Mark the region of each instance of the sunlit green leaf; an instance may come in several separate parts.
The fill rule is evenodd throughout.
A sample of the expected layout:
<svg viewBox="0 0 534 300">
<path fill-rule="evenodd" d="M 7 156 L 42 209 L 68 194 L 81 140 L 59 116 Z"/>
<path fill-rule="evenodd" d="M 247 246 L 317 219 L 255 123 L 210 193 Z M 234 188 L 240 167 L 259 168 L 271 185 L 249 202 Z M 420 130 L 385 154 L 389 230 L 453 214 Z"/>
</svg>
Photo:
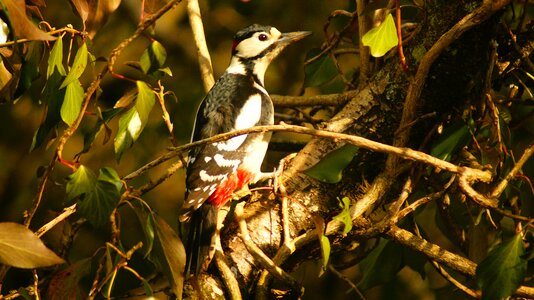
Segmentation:
<svg viewBox="0 0 534 300">
<path fill-rule="evenodd" d="M 403 266 L 402 262 L 403 258 L 403 254 L 402 247 L 393 242 L 380 238 L 378 246 L 372 250 L 370 254 L 358 264 L 363 275 L 363 277 L 358 286 L 363 290 L 366 290 L 374 286 L 388 282 L 393 279 Z"/>
<path fill-rule="evenodd" d="M 142 53 L 140 60 L 140 66 L 143 72 L 147 74 L 151 73 L 163 67 L 166 60 L 167 54 L 165 48 L 157 41 L 153 41 L 146 50 Z"/>
<path fill-rule="evenodd" d="M 19 268 L 30 269 L 50 266 L 64 263 L 64 260 L 58 256 L 52 251 L 46 247 L 42 241 L 30 230 L 21 224 L 9 222 L 0 223 L 0 263 Z"/>
<path fill-rule="evenodd" d="M 83 43 L 78 50 L 76 54 L 74 59 L 73 64 L 67 76 L 59 88 L 61 89 L 67 86 L 72 82 L 78 79 L 83 73 L 87 65 L 88 56 L 88 52 L 86 43 Z"/>
<path fill-rule="evenodd" d="M 336 220 L 337 220 L 344 224 L 344 227 L 343 234 L 347 234 L 351 230 L 353 225 L 352 223 L 352 219 L 350 213 L 350 200 L 347 196 L 338 201 L 340 201 L 340 206 L 342 207 L 342 211 L 337 215 L 332 218 Z"/>
<path fill-rule="evenodd" d="M 482 292 L 482 299 L 503 299 L 512 295 L 522 282 L 526 274 L 527 268 L 527 261 L 522 257 L 525 253 L 525 247 L 520 235 L 515 235 L 514 237 L 506 241 L 495 247 L 481 263 L 477 267 L 476 273 L 477 283 Z"/>
<path fill-rule="evenodd" d="M 64 100 L 61 107 L 61 112 L 60 110 L 62 120 L 68 125 L 71 126 L 76 120 L 81 110 L 81 106 L 83 101 L 84 94 L 84 90 L 79 81 L 75 79 L 67 85 L 66 91 Z"/>
<path fill-rule="evenodd" d="M 115 151 L 117 160 L 120 160 L 124 152 L 133 145 L 141 133 L 148 120 L 149 115 L 155 103 L 155 95 L 147 84 L 141 81 L 137 81 L 138 93 L 137 93 L 135 105 L 130 108 L 125 114 L 120 117 L 119 122 L 119 128 L 116 136 L 114 142 Z"/>
<path fill-rule="evenodd" d="M 47 74 L 47 80 L 51 76 L 54 71 L 54 69 L 57 69 L 58 73 L 63 76 L 66 76 L 66 72 L 63 63 L 63 44 L 62 37 L 61 34 L 55 42 L 50 53 L 48 61 Z"/>
<path fill-rule="evenodd" d="M 328 183 L 335 183 L 339 182 L 342 178 L 342 171 L 346 168 L 358 151 L 358 147 L 356 147 L 350 144 L 347 144 L 339 148 L 330 152 L 324 157 L 316 164 L 308 169 L 304 171 L 305 174 L 320 181 Z"/>
<path fill-rule="evenodd" d="M 338 75 L 338 71 L 336 65 L 328 55 L 324 55 L 319 58 L 305 67 L 305 74 L 304 85 L 307 87 L 315 86 L 319 86 L 331 81 L 334 77 Z M 309 59 L 317 55 L 322 51 L 319 49 L 314 49 L 309 51 L 306 59 Z"/>
<path fill-rule="evenodd" d="M 67 200 L 70 201 L 82 195 L 91 193 L 94 187 L 96 181 L 96 177 L 93 171 L 81 164 L 76 171 L 72 174 L 67 177 L 66 192 Z"/>
<path fill-rule="evenodd" d="M 374 28 L 370 30 L 362 37 L 362 41 L 363 45 L 370 47 L 370 51 L 372 56 L 376 57 L 380 57 L 384 56 L 387 52 L 398 44 L 398 39 L 395 24 L 392 15 L 388 14 L 383 22 L 379 26 Z"/>
<path fill-rule="evenodd" d="M 329 239 L 324 235 L 322 235 L 320 240 L 321 248 L 321 252 L 323 260 L 323 268 L 325 271 L 328 265 L 331 249 L 331 247 Z"/>
</svg>

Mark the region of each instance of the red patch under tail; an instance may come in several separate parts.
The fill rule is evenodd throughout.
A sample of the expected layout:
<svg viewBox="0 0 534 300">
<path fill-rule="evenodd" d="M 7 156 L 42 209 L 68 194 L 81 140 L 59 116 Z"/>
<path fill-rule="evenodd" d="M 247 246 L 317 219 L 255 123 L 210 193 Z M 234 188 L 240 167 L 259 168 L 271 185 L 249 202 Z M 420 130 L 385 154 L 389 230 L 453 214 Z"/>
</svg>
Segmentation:
<svg viewBox="0 0 534 300">
<path fill-rule="evenodd" d="M 231 174 L 227 179 L 222 182 L 210 196 L 208 200 L 210 203 L 218 207 L 224 205 L 229 199 L 234 191 L 240 189 L 247 184 L 253 179 L 253 175 L 249 172 L 238 168 L 237 172 Z"/>
</svg>

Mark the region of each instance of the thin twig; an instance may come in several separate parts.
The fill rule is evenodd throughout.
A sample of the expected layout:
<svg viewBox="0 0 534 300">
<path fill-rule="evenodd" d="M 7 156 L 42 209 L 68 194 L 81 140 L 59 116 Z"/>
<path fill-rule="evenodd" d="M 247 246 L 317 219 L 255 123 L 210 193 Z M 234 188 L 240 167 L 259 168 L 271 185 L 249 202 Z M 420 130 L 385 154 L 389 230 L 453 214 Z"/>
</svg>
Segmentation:
<svg viewBox="0 0 534 300">
<path fill-rule="evenodd" d="M 38 230 L 37 230 L 35 234 L 39 237 L 40 237 L 48 231 L 59 223 L 67 218 L 71 215 L 76 212 L 76 208 L 77 204 L 76 203 L 68 207 L 64 208 L 62 213 L 44 225 Z"/>
<path fill-rule="evenodd" d="M 517 162 L 509 173 L 505 177 L 495 188 L 491 193 L 491 198 L 498 199 L 502 193 L 506 188 L 511 180 L 520 172 L 523 166 L 534 152 L 534 144 L 528 147 L 523 153 L 521 157 Z"/>
</svg>

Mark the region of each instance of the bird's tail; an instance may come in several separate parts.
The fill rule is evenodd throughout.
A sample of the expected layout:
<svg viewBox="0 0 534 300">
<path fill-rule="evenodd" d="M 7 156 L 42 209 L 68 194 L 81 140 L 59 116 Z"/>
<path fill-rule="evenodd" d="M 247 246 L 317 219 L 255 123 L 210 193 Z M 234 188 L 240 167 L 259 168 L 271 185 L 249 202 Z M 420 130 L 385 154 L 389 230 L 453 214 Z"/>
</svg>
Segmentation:
<svg viewBox="0 0 534 300">
<path fill-rule="evenodd" d="M 215 234 L 217 221 L 217 207 L 206 201 L 199 209 L 193 212 L 190 223 L 186 250 L 187 254 L 187 258 L 185 272 L 185 279 L 192 275 L 198 276 L 204 264 L 205 263 L 209 262 L 212 243 L 212 238 Z"/>
</svg>

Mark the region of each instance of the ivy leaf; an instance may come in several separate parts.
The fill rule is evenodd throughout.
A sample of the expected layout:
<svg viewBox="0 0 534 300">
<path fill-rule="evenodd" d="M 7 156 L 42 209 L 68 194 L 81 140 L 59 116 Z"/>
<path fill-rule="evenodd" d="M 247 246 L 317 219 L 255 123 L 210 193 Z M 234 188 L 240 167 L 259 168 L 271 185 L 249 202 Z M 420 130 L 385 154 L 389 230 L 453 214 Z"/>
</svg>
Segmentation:
<svg viewBox="0 0 534 300">
<path fill-rule="evenodd" d="M 64 263 L 64 260 L 55 254 L 55 253 L 45 246 L 43 242 L 30 230 L 21 224 L 9 222 L 0 223 L 0 263 L 19 268 L 31 269 L 50 266 Z"/>
<path fill-rule="evenodd" d="M 125 151 L 132 146 L 134 142 L 138 139 L 148 120 L 149 114 L 153 107 L 155 102 L 155 95 L 147 84 L 141 81 L 137 81 L 137 85 L 138 91 L 135 102 L 135 105 L 128 110 L 119 120 L 119 128 L 114 141 L 114 145 L 117 161 L 119 161 Z"/>
<path fill-rule="evenodd" d="M 100 169 L 98 178 L 91 192 L 85 196 L 82 200 L 78 202 L 78 210 L 80 214 L 86 218 L 95 226 L 101 228 L 105 226 L 109 221 L 109 217 L 119 201 L 122 184 L 116 172 L 110 168 L 104 168 Z"/>
<path fill-rule="evenodd" d="M 375 57 L 380 57 L 384 56 L 387 52 L 398 44 L 398 39 L 395 24 L 392 15 L 388 14 L 383 22 L 379 26 L 374 28 L 370 30 L 362 37 L 362 41 L 363 45 L 370 47 L 371 55 Z"/>
<path fill-rule="evenodd" d="M 67 199 L 70 201 L 77 198 L 78 208 L 78 213 L 89 220 L 96 227 L 103 227 L 108 223 L 109 217 L 119 200 L 122 183 L 115 170 L 107 167 L 100 169 L 98 179 L 91 170 L 81 165 L 76 172 L 68 177 L 67 187 Z"/>
<path fill-rule="evenodd" d="M 48 80 L 53 73 L 55 69 L 57 70 L 60 75 L 65 76 L 66 76 L 66 72 L 63 63 L 63 45 L 62 36 L 59 36 L 57 40 L 56 40 L 52 49 L 49 56 L 47 70 L 47 77 L 46 77 Z"/>
<path fill-rule="evenodd" d="M 514 237 L 506 241 L 495 247 L 481 263 L 477 266 L 476 273 L 477 283 L 482 292 L 482 299 L 503 299 L 511 296 L 520 285 L 526 275 L 527 267 L 527 261 L 522 257 L 525 253 L 524 245 L 520 235 L 515 235 Z"/>
<path fill-rule="evenodd" d="M 60 112 L 62 120 L 68 125 L 71 126 L 76 120 L 81 110 L 84 94 L 84 90 L 77 78 L 67 85 L 64 101 L 63 101 Z"/>
<path fill-rule="evenodd" d="M 330 152 L 316 164 L 303 172 L 311 177 L 326 183 L 335 183 L 339 182 L 342 178 L 342 171 L 346 168 L 358 151 L 358 147 L 354 146 L 350 144 L 346 144 L 341 147 Z"/>
<path fill-rule="evenodd" d="M 333 217 L 333 219 L 337 220 L 342 223 L 344 224 L 344 228 L 343 233 L 344 235 L 348 233 L 352 228 L 353 225 L 350 213 L 350 199 L 347 197 L 345 197 L 340 200 L 338 199 L 340 203 L 342 210 L 339 214 Z"/>
<path fill-rule="evenodd" d="M 370 254 L 359 263 L 360 270 L 363 274 L 363 277 L 358 286 L 363 290 L 366 290 L 374 286 L 388 282 L 393 279 L 402 268 L 403 254 L 402 248 L 396 244 L 385 239 L 380 238 L 378 246 L 372 250 Z"/>
<path fill-rule="evenodd" d="M 78 197 L 91 193 L 94 187 L 96 181 L 96 177 L 94 173 L 89 169 L 83 165 L 80 165 L 76 171 L 72 174 L 67 177 L 66 191 L 67 199 L 69 202 Z"/>
<path fill-rule="evenodd" d="M 78 50 L 76 54 L 74 59 L 73 64 L 67 76 L 59 88 L 61 89 L 67 86 L 72 82 L 78 79 L 83 73 L 87 65 L 88 57 L 88 52 L 86 43 L 83 43 Z"/>
<path fill-rule="evenodd" d="M 311 63 L 305 66 L 305 73 L 304 86 L 309 87 L 322 85 L 328 82 L 338 75 L 338 71 L 336 65 L 328 55 L 323 55 L 323 56 Z M 319 49 L 313 49 L 309 51 L 306 57 L 307 60 L 317 55 L 322 51 Z"/>
<path fill-rule="evenodd" d="M 162 218 L 155 214 L 151 214 L 150 223 L 151 221 L 155 232 L 154 239 L 153 250 L 151 254 L 151 260 L 161 272 L 165 275 L 171 286 L 172 291 L 173 291 L 178 299 L 181 299 L 184 278 L 183 276 L 185 268 L 186 256 L 185 249 L 180 238 L 176 233 Z"/>
<path fill-rule="evenodd" d="M 149 74 L 163 67 L 167 57 L 166 49 L 157 41 L 153 41 L 143 53 L 140 58 L 140 67 L 144 74 Z"/>
</svg>

